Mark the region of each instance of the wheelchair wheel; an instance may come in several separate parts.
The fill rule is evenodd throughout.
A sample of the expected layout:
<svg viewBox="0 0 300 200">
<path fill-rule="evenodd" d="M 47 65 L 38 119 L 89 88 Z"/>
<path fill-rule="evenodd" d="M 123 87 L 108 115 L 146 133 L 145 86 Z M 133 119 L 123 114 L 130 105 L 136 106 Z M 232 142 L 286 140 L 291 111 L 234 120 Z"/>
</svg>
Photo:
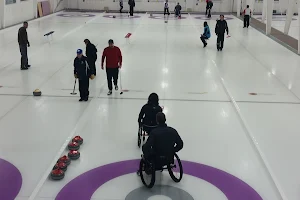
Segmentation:
<svg viewBox="0 0 300 200">
<path fill-rule="evenodd" d="M 171 164 L 167 165 L 168 171 L 173 181 L 178 183 L 179 182 L 180 182 L 183 176 L 183 169 L 182 164 L 177 154 L 175 152 L 175 155 L 174 164 Z"/>
<path fill-rule="evenodd" d="M 155 169 L 154 164 L 149 163 L 147 162 L 143 159 L 141 159 L 140 164 L 139 170 L 139 174 L 144 185 L 148 188 L 152 188 L 154 186 L 155 182 Z"/>
<path fill-rule="evenodd" d="M 141 145 L 141 139 L 142 129 L 143 128 L 139 127 L 138 132 L 138 146 L 140 149 Z"/>
</svg>

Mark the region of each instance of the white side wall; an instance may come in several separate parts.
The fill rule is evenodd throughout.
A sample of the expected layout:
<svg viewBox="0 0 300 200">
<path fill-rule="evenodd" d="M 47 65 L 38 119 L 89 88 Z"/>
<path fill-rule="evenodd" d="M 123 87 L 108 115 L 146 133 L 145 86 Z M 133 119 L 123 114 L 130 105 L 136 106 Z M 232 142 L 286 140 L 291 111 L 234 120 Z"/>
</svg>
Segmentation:
<svg viewBox="0 0 300 200">
<path fill-rule="evenodd" d="M 83 3 L 83 0 L 65 0 L 66 8 L 74 9 L 95 10 L 104 10 L 104 7 L 108 7 L 110 11 L 111 10 L 119 10 L 119 1 L 115 0 L 115 2 L 112 0 L 85 0 Z M 183 6 L 183 11 L 187 11 L 188 8 L 195 12 L 204 12 L 205 10 L 206 4 L 204 0 L 169 0 L 170 7 L 171 11 L 175 6 L 177 1 Z M 135 11 L 163 11 L 163 1 L 161 0 L 155 1 L 151 0 L 148 3 L 148 0 L 136 0 L 136 4 Z M 236 11 L 236 4 L 237 0 L 219 0 L 221 1 L 214 0 L 213 12 L 229 12 Z M 288 0 L 281 0 L 274 2 L 274 9 L 279 13 L 283 12 L 284 13 L 287 8 Z M 262 8 L 263 2 L 255 2 L 254 10 L 255 13 L 262 13 Z M 127 0 L 124 0 L 124 10 L 128 10 Z M 243 4 L 241 5 L 246 5 L 248 0 L 242 0 Z M 297 14 L 297 5 L 294 10 Z"/>
<path fill-rule="evenodd" d="M 34 13 L 33 0 L 22 1 L 18 0 L 17 1 L 17 3 L 13 4 L 5 5 L 4 8 L 4 25 L 5 27 L 9 26 L 34 18 Z"/>
<path fill-rule="evenodd" d="M 28 0 L 24 1 L 16 0 L 16 3 L 7 5 L 5 5 L 5 0 L 0 0 L 0 3 L 4 1 L 4 9 L 3 24 L 2 28 L 7 27 L 27 21 L 35 18 L 37 11 L 37 0 Z M 60 3 L 58 7 L 56 9 L 57 3 L 58 5 L 59 0 L 50 0 L 51 11 L 52 9 L 52 12 L 54 8 L 56 8 L 55 12 L 59 11 L 65 8 L 65 6 L 64 2 Z"/>
</svg>

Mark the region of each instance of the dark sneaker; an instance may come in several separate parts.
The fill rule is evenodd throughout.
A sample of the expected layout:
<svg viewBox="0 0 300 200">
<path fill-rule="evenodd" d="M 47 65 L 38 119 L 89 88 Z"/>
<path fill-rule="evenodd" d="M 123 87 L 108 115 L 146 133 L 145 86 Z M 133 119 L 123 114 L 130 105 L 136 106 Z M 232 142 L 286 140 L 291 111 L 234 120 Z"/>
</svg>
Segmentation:
<svg viewBox="0 0 300 200">
<path fill-rule="evenodd" d="M 82 98 L 78 100 L 80 101 L 80 102 L 84 100 Z"/>
<path fill-rule="evenodd" d="M 107 94 L 107 95 L 111 95 L 112 93 L 111 89 Z"/>
<path fill-rule="evenodd" d="M 28 70 L 28 67 L 21 67 L 21 70 Z"/>
<path fill-rule="evenodd" d="M 207 45 L 207 44 L 206 42 L 204 45 L 204 49 Z"/>
<path fill-rule="evenodd" d="M 30 65 L 25 66 L 28 68 L 29 68 L 32 66 Z"/>
<path fill-rule="evenodd" d="M 115 84 L 115 90 L 117 91 L 119 89 L 117 84 L 116 86 Z"/>
</svg>

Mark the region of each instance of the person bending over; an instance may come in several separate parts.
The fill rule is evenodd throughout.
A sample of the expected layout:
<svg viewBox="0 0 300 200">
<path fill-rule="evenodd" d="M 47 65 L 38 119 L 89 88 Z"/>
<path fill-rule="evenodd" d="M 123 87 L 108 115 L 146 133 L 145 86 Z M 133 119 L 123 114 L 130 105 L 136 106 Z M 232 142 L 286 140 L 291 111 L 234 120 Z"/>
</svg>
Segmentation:
<svg viewBox="0 0 300 200">
<path fill-rule="evenodd" d="M 207 22 L 205 20 L 204 25 L 204 32 L 201 36 L 200 38 L 204 45 L 204 49 L 207 45 L 207 44 L 206 40 L 210 38 L 211 35 L 210 30 L 210 29 Z"/>
<path fill-rule="evenodd" d="M 153 93 L 149 95 L 147 104 L 144 105 L 141 110 L 138 119 L 139 127 L 141 127 L 144 125 L 143 129 L 146 133 L 150 134 L 151 130 L 157 126 L 156 117 L 157 113 L 162 112 L 162 108 L 159 105 L 159 98 L 157 94 L 155 93 Z"/>
<path fill-rule="evenodd" d="M 156 119 L 158 124 L 158 127 L 154 129 L 153 130 L 150 135 L 147 141 L 143 146 L 142 149 L 144 156 L 144 157 L 147 161 L 151 160 L 157 156 L 164 156 L 170 161 L 172 161 L 174 157 L 174 153 L 179 152 L 183 147 L 183 142 L 177 131 L 174 128 L 167 126 L 166 122 L 166 118 L 164 113 L 161 112 L 156 115 Z"/>
</svg>

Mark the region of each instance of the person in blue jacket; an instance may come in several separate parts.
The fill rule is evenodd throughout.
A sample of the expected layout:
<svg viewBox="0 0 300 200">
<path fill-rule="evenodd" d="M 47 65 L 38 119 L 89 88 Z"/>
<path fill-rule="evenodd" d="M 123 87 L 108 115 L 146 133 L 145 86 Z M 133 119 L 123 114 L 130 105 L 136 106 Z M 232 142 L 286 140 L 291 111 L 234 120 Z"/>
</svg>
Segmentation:
<svg viewBox="0 0 300 200">
<path fill-rule="evenodd" d="M 207 45 L 207 44 L 206 40 L 210 38 L 211 36 L 210 29 L 207 22 L 205 20 L 204 25 L 204 32 L 201 36 L 200 38 L 204 45 L 204 49 Z"/>
</svg>

